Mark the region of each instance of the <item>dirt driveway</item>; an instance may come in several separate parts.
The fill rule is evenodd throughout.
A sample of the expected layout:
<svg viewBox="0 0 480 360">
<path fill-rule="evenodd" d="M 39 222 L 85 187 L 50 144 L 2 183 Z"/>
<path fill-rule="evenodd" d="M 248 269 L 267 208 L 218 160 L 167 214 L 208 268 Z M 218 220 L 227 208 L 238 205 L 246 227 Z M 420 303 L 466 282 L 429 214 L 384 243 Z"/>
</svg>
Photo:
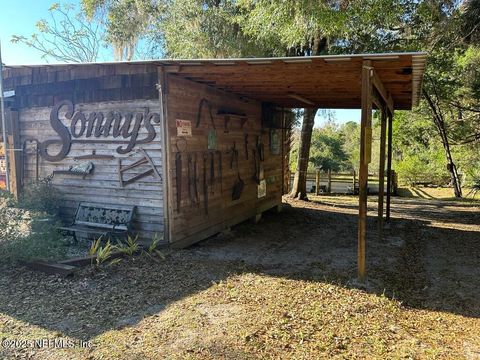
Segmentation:
<svg viewBox="0 0 480 360">
<path fill-rule="evenodd" d="M 478 203 L 409 199 L 394 199 L 391 223 L 380 240 L 375 219 L 375 198 L 370 199 L 367 248 L 368 284 L 360 290 L 355 282 L 356 268 L 357 200 L 352 197 L 324 197 L 314 197 L 311 202 L 287 201 L 283 213 L 266 215 L 258 225 L 242 224 L 223 234 L 181 251 L 166 251 L 166 259 L 158 264 L 145 257 L 137 257 L 95 273 L 87 269 L 67 280 L 19 269 L 2 268 L 0 283 L 0 334 L 3 339 L 65 338 L 75 342 L 75 348 L 0 348 L 0 356 L 7 358 L 125 358 L 130 359 L 161 358 L 346 358 L 480 358 L 480 215 Z M 81 347 L 79 341 L 87 342 L 88 346 Z"/>
</svg>

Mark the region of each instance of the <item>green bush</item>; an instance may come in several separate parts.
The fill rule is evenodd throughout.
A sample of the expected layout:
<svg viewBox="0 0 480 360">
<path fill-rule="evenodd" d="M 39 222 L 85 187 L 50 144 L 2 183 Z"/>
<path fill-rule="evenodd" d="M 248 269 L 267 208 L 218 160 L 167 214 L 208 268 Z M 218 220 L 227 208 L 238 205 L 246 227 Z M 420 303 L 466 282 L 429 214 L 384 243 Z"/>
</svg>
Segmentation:
<svg viewBox="0 0 480 360">
<path fill-rule="evenodd" d="M 53 260 L 65 257 L 67 248 L 66 243 L 56 229 L 60 224 L 57 217 L 58 213 L 58 198 L 50 184 L 42 184 L 28 185 L 17 204 L 9 193 L 0 192 L 0 250 L 2 254 L 2 261 L 10 262 L 25 261 L 36 259 Z"/>
<path fill-rule="evenodd" d="M 52 216 L 57 216 L 59 212 L 59 198 L 58 194 L 49 181 L 41 181 L 43 182 L 30 183 L 24 187 L 19 198 L 18 204 L 20 208 L 37 211 L 45 212 Z"/>
</svg>

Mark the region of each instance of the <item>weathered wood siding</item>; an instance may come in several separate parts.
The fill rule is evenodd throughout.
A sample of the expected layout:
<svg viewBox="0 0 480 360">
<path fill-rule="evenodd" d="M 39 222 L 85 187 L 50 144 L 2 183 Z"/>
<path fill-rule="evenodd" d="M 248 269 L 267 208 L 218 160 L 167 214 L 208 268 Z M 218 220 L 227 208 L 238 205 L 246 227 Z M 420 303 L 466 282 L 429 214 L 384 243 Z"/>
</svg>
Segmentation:
<svg viewBox="0 0 480 360">
<path fill-rule="evenodd" d="M 162 151 L 160 125 L 155 124 L 156 136 L 151 143 L 138 145 L 129 153 L 122 155 L 115 152 L 118 146 L 126 146 L 107 142 L 115 139 L 111 136 L 100 139 L 106 143 L 98 143 L 72 144 L 70 151 L 66 158 L 57 162 L 50 162 L 40 157 L 39 170 L 39 179 L 44 178 L 52 174 L 54 170 L 66 170 L 71 166 L 90 161 L 94 163 L 94 171 L 85 177 L 69 174 L 55 174 L 52 183 L 59 192 L 61 197 L 61 211 L 66 220 L 72 219 L 79 202 L 89 202 L 102 204 L 133 205 L 137 206 L 135 221 L 135 230 L 141 232 L 142 239 L 150 237 L 155 233 L 163 234 L 163 194 L 161 181 L 153 175 L 145 177 L 123 187 L 119 184 L 118 159 L 122 159 L 122 166 L 127 166 L 144 156 L 138 151 L 138 147 L 144 149 L 151 158 L 159 172 L 162 173 Z M 59 137 L 50 125 L 50 118 L 51 107 L 24 108 L 19 111 L 20 138 L 22 145 L 26 139 L 35 139 L 41 142 Z M 128 112 L 142 112 L 147 108 L 152 112 L 160 113 L 159 100 L 132 100 L 83 104 L 75 104 L 75 111 L 79 110 L 87 115 L 93 111 L 107 113 L 111 111 L 119 112 L 124 114 Z M 35 155 L 26 155 L 24 159 L 24 182 L 34 181 L 36 174 Z M 93 150 L 98 155 L 113 155 L 116 159 L 109 159 L 75 160 L 74 157 L 92 154 Z M 147 163 L 124 173 L 125 180 L 143 172 L 150 168 Z M 35 148 L 35 143 L 29 143 L 27 153 L 32 153 Z M 146 131 L 143 126 L 139 132 L 139 138 L 145 138 Z M 56 153 L 58 145 L 49 146 L 49 153 Z M 71 125 L 66 120 L 64 125 Z"/>
<path fill-rule="evenodd" d="M 169 227 L 170 241 L 178 246 L 183 246 L 201 240 L 218 232 L 227 227 L 245 220 L 281 203 L 282 187 L 282 150 L 277 156 L 271 153 L 269 145 L 269 128 L 262 128 L 262 108 L 260 102 L 244 99 L 232 94 L 217 90 L 211 87 L 180 78 L 173 75 L 167 76 L 165 89 L 167 122 L 168 152 Z M 203 172 L 203 157 L 207 152 L 207 134 L 212 127 L 207 106 L 202 109 L 199 128 L 195 127 L 199 105 L 202 98 L 211 103 L 217 138 L 217 150 L 221 151 L 223 171 L 221 185 L 217 178 L 212 188 L 208 182 L 208 215 L 204 209 Z M 257 195 L 257 183 L 253 180 L 254 172 L 253 151 L 257 136 L 261 136 L 264 147 L 265 159 L 261 164 L 266 182 L 266 196 L 259 199 Z M 198 205 L 194 204 L 189 197 L 187 176 L 188 154 L 196 155 L 198 163 L 197 186 L 200 200 Z M 240 176 L 245 185 L 239 200 L 232 201 L 232 191 L 237 175 L 236 166 L 230 167 L 231 156 L 230 151 L 234 143 L 239 154 L 238 161 Z M 175 158 L 180 149 L 182 159 L 182 184 L 181 207 L 177 209 L 177 194 Z M 178 142 L 176 123 L 177 119 L 190 120 L 192 125 L 192 136 Z M 225 117 L 217 113 L 227 110 L 245 114 L 248 119 L 242 129 L 239 117 L 232 117 L 225 132 Z M 248 133 L 248 161 L 245 154 L 244 137 Z M 207 178 L 210 183 L 210 156 L 207 160 Z M 218 155 L 215 155 L 215 175 L 218 176 Z"/>
<path fill-rule="evenodd" d="M 158 81 L 157 66 L 153 64 L 130 64 L 101 64 L 6 68 L 4 72 L 4 82 L 5 90 L 15 90 L 15 102 L 9 106 L 19 113 L 19 123 L 22 145 L 26 139 L 36 139 L 41 142 L 47 139 L 58 139 L 58 135 L 54 132 L 49 123 L 50 112 L 53 106 L 63 100 L 70 100 L 75 106 L 75 110 L 82 110 L 87 114 L 91 111 L 100 111 L 107 113 L 112 110 L 123 113 L 141 111 L 148 107 L 150 112 L 161 113 L 156 86 Z M 133 162 L 142 155 L 132 152 L 121 156 L 115 151 L 119 144 L 109 144 L 110 137 L 101 137 L 106 143 L 72 144 L 71 150 L 67 157 L 59 162 L 50 162 L 40 157 L 39 178 L 51 175 L 54 170 L 64 170 L 83 161 L 91 161 L 96 165 L 93 173 L 84 178 L 68 174 L 56 174 L 52 182 L 62 195 L 62 212 L 66 221 L 70 221 L 79 202 L 84 201 L 106 204 L 136 205 L 138 209 L 134 226 L 144 238 L 150 238 L 154 232 L 162 233 L 164 228 L 163 203 L 163 186 L 158 179 L 152 175 L 141 179 L 122 188 L 119 185 L 117 164 L 119 156 L 123 159 L 122 166 Z M 161 124 L 154 124 L 156 137 L 151 143 L 138 145 L 133 150 L 143 147 L 152 158 L 158 171 L 162 174 L 162 155 Z M 25 159 L 25 172 L 23 182 L 26 183 L 35 179 L 35 155 L 27 155 Z M 75 161 L 73 157 L 91 154 L 94 149 L 98 154 L 115 155 L 115 160 L 83 160 Z M 124 174 L 128 178 L 149 168 L 143 165 Z M 139 138 L 145 137 L 145 128 L 141 127 Z M 55 153 L 54 146 L 49 146 L 49 152 Z"/>
</svg>

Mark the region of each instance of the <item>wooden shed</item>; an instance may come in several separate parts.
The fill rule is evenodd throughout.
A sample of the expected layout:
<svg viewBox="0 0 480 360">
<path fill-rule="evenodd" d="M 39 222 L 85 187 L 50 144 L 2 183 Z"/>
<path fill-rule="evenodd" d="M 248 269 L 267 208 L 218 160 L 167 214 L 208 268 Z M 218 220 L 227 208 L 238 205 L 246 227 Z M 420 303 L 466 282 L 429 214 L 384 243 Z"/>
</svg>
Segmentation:
<svg viewBox="0 0 480 360">
<path fill-rule="evenodd" d="M 207 60 L 170 60 L 76 64 L 6 66 L 3 73 L 5 90 L 15 91 L 7 112 L 10 125 L 11 183 L 15 192 L 28 182 L 49 177 L 62 196 L 62 212 L 66 218 L 72 218 L 79 202 L 100 203 L 136 206 L 134 226 L 142 237 L 149 238 L 155 233 L 163 233 L 165 241 L 177 246 L 185 246 L 210 236 L 232 225 L 257 216 L 266 210 L 280 206 L 285 184 L 291 116 L 283 109 L 308 107 L 329 108 L 362 108 L 362 150 L 365 155 L 360 174 L 361 188 L 368 162 L 372 108 L 382 109 L 386 119 L 392 116 L 394 109 L 409 109 L 418 102 L 426 55 L 422 53 L 398 53 L 280 58 Z"/>
</svg>

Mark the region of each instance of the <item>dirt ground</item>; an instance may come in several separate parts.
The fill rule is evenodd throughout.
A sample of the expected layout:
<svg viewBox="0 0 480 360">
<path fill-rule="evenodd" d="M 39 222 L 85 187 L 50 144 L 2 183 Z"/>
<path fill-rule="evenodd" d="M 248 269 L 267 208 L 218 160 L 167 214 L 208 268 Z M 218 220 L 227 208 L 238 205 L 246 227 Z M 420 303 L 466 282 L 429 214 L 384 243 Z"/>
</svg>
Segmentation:
<svg viewBox="0 0 480 360">
<path fill-rule="evenodd" d="M 453 358 L 480 359 L 480 202 L 394 198 L 392 208 L 392 219 L 380 237 L 377 229 L 375 198 L 370 198 L 367 249 L 368 283 L 362 287 L 356 280 L 357 198 L 344 196 L 321 196 L 306 202 L 286 200 L 283 213 L 265 215 L 259 224 L 244 223 L 227 232 L 181 251 L 165 250 L 166 259 L 156 263 L 146 257 L 136 257 L 97 272 L 86 268 L 71 278 L 49 276 L 20 268 L 0 267 L 0 319 L 0 358 L 71 359 L 177 359 L 326 358 Z M 59 339 L 72 346 L 51 343 L 41 346 L 30 341 L 39 339 Z"/>
</svg>

